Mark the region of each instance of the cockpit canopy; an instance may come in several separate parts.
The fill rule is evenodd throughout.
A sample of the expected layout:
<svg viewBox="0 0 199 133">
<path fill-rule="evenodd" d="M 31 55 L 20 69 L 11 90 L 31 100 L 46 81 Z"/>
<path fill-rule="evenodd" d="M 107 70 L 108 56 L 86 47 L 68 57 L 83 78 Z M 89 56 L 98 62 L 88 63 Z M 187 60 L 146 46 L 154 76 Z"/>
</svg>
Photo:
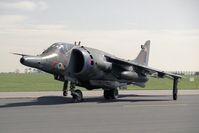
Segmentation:
<svg viewBox="0 0 199 133">
<path fill-rule="evenodd" d="M 58 42 L 60 43 L 55 43 L 51 45 L 48 49 L 44 50 L 45 51 L 41 54 L 51 53 L 52 52 L 58 51 L 62 53 L 65 53 L 74 47 L 74 44 L 64 43 L 62 43 Z"/>
</svg>

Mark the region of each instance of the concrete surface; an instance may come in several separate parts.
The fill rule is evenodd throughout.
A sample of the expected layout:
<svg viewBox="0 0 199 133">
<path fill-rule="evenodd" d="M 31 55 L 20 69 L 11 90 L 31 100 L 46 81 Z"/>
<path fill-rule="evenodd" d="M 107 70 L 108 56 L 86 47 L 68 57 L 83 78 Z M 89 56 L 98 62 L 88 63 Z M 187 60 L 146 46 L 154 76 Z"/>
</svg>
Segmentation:
<svg viewBox="0 0 199 133">
<path fill-rule="evenodd" d="M 62 96 L 62 91 L 45 91 L 43 92 L 0 92 L 0 98 L 35 98 L 43 96 Z M 172 90 L 120 90 L 119 93 L 122 94 L 126 94 L 143 95 L 170 95 L 172 94 Z M 95 90 L 91 91 L 83 91 L 83 95 L 86 96 L 101 96 L 103 95 L 103 91 L 101 90 Z M 180 90 L 178 91 L 179 95 L 199 95 L 199 90 Z M 70 95 L 69 96 L 70 98 Z"/>
<path fill-rule="evenodd" d="M 60 132 L 73 133 L 199 133 L 199 95 L 181 95 L 177 101 L 173 101 L 171 95 L 145 95 L 132 94 L 128 93 L 126 94 L 121 94 L 120 99 L 111 101 L 106 101 L 100 96 L 95 97 L 91 96 L 85 96 L 85 102 L 81 103 L 72 103 L 70 98 L 59 96 L 40 96 L 33 98 L 0 98 L 0 133 L 56 133 Z"/>
</svg>

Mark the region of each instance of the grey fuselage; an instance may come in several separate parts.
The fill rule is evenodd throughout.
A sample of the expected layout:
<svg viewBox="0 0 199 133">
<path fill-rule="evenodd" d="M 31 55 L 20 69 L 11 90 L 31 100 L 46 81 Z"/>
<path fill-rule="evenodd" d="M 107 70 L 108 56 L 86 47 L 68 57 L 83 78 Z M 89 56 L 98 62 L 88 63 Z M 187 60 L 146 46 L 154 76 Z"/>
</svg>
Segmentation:
<svg viewBox="0 0 199 133">
<path fill-rule="evenodd" d="M 134 84 L 140 86 L 144 86 L 145 82 L 148 80 L 147 76 L 140 71 L 135 71 L 133 67 L 128 65 L 120 64 L 116 62 L 110 62 L 108 58 L 117 58 L 117 57 L 102 51 L 95 49 L 78 45 L 71 44 L 67 43 L 55 43 L 46 50 L 41 54 L 37 56 L 30 56 L 26 55 L 21 58 L 20 61 L 23 65 L 39 69 L 48 73 L 53 74 L 56 80 L 64 81 L 66 80 L 74 83 L 79 86 L 84 87 L 88 89 L 95 89 L 100 88 L 107 89 L 111 89 L 119 87 L 126 86 L 129 84 Z"/>
</svg>

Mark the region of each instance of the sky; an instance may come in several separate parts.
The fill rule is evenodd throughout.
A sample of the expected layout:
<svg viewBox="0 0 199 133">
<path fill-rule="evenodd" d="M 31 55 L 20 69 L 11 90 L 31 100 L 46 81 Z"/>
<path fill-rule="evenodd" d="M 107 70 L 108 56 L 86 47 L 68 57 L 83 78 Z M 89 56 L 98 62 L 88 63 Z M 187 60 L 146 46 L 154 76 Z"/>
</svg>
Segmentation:
<svg viewBox="0 0 199 133">
<path fill-rule="evenodd" d="M 40 54 L 45 49 L 55 42 L 66 42 L 73 43 L 80 40 L 82 45 L 102 50 L 113 54 L 118 57 L 126 59 L 134 59 L 140 51 L 140 45 L 144 44 L 146 40 L 151 40 L 151 44 L 149 66 L 167 71 L 199 71 L 199 63 L 198 59 L 199 55 L 199 0 L 58 0 L 0 0 L 0 72 L 14 72 L 17 68 L 23 73 L 25 68 L 19 61 L 20 57 L 11 54 L 11 52 L 17 52 L 25 54 L 36 55 Z"/>
</svg>

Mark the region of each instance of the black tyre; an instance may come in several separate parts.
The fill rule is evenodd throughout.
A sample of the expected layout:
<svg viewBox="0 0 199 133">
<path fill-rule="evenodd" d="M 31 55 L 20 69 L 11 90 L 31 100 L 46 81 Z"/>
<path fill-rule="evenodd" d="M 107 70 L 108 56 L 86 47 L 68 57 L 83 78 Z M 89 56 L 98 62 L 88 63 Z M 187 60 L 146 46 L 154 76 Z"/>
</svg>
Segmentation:
<svg viewBox="0 0 199 133">
<path fill-rule="evenodd" d="M 63 96 L 67 96 L 68 95 L 67 91 L 63 91 Z"/>
<path fill-rule="evenodd" d="M 104 98 L 107 99 L 111 99 L 110 94 L 110 90 L 104 90 Z"/>
<path fill-rule="evenodd" d="M 110 95 L 111 99 L 117 99 L 119 95 L 118 89 L 117 88 L 115 89 L 110 90 Z"/>
<path fill-rule="evenodd" d="M 73 94 L 72 95 L 74 102 L 82 102 L 83 100 L 83 95 L 81 90 L 75 90 Z"/>
<path fill-rule="evenodd" d="M 109 90 L 104 90 L 104 98 L 107 99 L 117 99 L 119 94 L 118 91 L 118 89 L 113 89 Z"/>
<path fill-rule="evenodd" d="M 173 100 L 177 100 L 177 93 L 173 93 Z"/>
</svg>

